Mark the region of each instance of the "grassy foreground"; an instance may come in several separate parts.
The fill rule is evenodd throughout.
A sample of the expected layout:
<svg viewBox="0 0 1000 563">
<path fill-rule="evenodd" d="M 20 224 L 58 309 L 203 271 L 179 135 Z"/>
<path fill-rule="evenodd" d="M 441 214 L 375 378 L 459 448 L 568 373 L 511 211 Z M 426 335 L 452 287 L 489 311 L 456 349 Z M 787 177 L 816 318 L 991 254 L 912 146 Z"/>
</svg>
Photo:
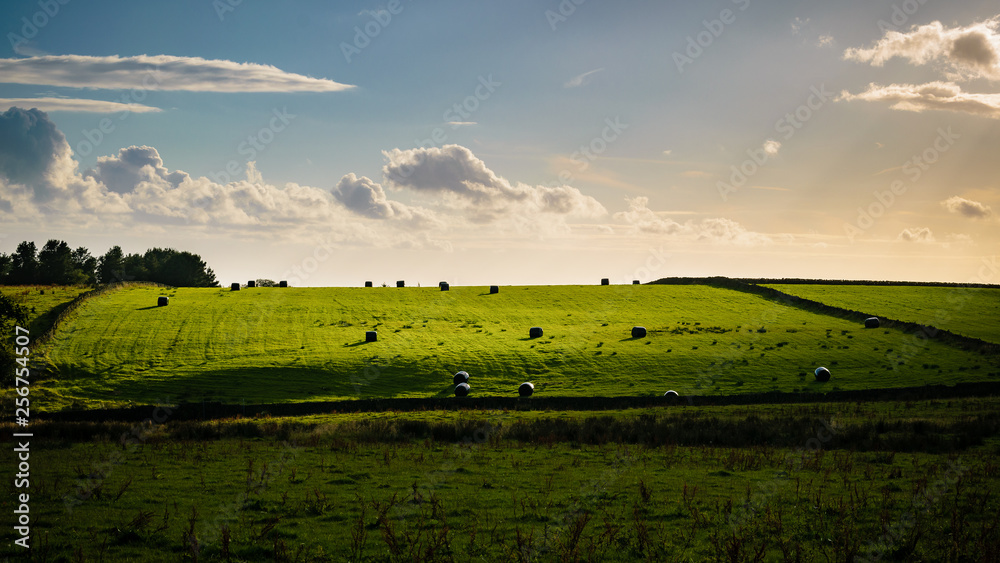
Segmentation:
<svg viewBox="0 0 1000 563">
<path fill-rule="evenodd" d="M 610 413 L 386 413 L 374 419 L 336 415 L 305 420 L 235 420 L 200 423 L 170 422 L 150 426 L 49 424 L 34 429 L 41 438 L 32 451 L 35 561 L 70 561 L 728 561 L 993 560 L 1000 555 L 1000 520 L 996 493 L 1000 488 L 1000 404 L 996 398 L 883 404 L 692 408 Z"/>
<path fill-rule="evenodd" d="M 995 359 L 917 338 L 898 330 L 865 330 L 856 323 L 799 310 L 736 291 L 702 286 L 546 286 L 504 287 L 494 296 L 483 287 L 423 288 L 314 288 L 194 289 L 128 288 L 95 297 L 77 309 L 64 323 L 40 355 L 52 365 L 44 385 L 49 393 L 37 407 L 55 409 L 74 403 L 82 405 L 198 401 L 277 402 L 372 397 L 450 396 L 452 373 L 464 369 L 471 374 L 474 395 L 514 395 L 521 381 L 534 381 L 536 393 L 569 396 L 654 395 L 672 388 L 684 394 L 727 394 L 771 391 L 858 389 L 991 380 L 1000 375 Z M 815 382 L 811 371 L 820 364 L 830 368 L 835 377 L 826 385 Z M 637 324 L 650 330 L 646 338 L 631 338 L 630 329 Z M 543 338 L 527 338 L 531 326 L 542 326 Z M 378 342 L 363 341 L 367 330 L 378 331 Z M 168 307 L 155 306 L 159 295 L 170 296 Z"/>
</svg>

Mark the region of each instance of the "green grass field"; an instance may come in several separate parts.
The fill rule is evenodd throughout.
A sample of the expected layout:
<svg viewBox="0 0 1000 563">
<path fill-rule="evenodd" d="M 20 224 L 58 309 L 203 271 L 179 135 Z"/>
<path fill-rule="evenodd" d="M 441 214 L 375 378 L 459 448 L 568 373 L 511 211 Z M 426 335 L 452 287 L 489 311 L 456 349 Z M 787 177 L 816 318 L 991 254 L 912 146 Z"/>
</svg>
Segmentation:
<svg viewBox="0 0 1000 563">
<path fill-rule="evenodd" d="M 839 307 L 861 311 L 872 315 L 929 325 L 963 335 L 982 339 L 994 343 L 1000 343 L 1000 288 L 972 288 L 893 286 L 787 284 L 772 285 L 766 285 L 783 292 Z"/>
<path fill-rule="evenodd" d="M 33 556 L 38 561 L 492 561 L 842 561 L 873 560 L 954 561 L 993 560 L 1000 555 L 1000 518 L 995 493 L 1000 485 L 997 399 L 897 403 L 660 409 L 596 414 L 573 412 L 386 413 L 375 418 L 334 415 L 305 420 L 275 419 L 180 422 L 148 426 L 106 423 L 79 428 L 93 438 L 66 439 L 73 429 L 57 423 L 34 430 L 44 437 L 32 449 Z M 6 541 L 0 553 L 17 554 Z"/>
<path fill-rule="evenodd" d="M 93 403 L 218 401 L 258 403 L 372 397 L 427 397 L 451 395 L 453 372 L 468 370 L 474 395 L 514 396 L 520 382 L 534 381 L 537 394 L 573 396 L 658 395 L 671 388 L 685 394 L 734 394 L 767 391 L 858 389 L 991 380 L 1000 374 L 995 360 L 892 330 L 866 330 L 857 324 L 788 307 L 737 291 L 700 286 L 546 286 L 504 287 L 494 296 L 483 287 L 454 287 L 446 293 L 434 288 L 315 288 L 195 289 L 128 288 L 95 297 L 74 312 L 42 353 L 54 367 L 45 384 L 51 392 L 49 409 L 72 402 Z M 826 385 L 815 382 L 811 371 L 820 364 L 830 368 L 835 377 Z M 650 330 L 647 338 L 632 339 L 629 330 L 638 324 Z M 543 326 L 543 338 L 527 338 L 529 326 Z M 364 343 L 366 330 L 378 331 L 378 342 Z M 168 307 L 155 306 L 159 295 L 170 296 Z"/>
<path fill-rule="evenodd" d="M 50 328 L 58 314 L 75 298 L 91 289 L 85 286 L 0 286 L 0 294 L 10 297 L 28 310 L 29 318 L 28 328 L 32 335 L 38 336 Z"/>
</svg>

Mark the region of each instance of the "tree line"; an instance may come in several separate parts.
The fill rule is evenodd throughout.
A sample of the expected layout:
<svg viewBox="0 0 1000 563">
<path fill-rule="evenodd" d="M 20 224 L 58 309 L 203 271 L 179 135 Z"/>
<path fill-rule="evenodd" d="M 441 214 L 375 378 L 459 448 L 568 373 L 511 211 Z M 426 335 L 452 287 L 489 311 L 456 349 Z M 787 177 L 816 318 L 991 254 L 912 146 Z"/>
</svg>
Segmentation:
<svg viewBox="0 0 1000 563">
<path fill-rule="evenodd" d="M 33 241 L 22 241 L 12 254 L 0 253 L 0 285 L 94 285 L 128 281 L 149 281 L 177 287 L 215 287 L 219 285 L 212 270 L 199 255 L 169 248 L 152 248 L 141 254 L 125 254 L 119 246 L 114 246 L 101 256 L 94 258 L 86 247 L 71 248 L 65 241 L 51 239 L 39 250 Z"/>
</svg>

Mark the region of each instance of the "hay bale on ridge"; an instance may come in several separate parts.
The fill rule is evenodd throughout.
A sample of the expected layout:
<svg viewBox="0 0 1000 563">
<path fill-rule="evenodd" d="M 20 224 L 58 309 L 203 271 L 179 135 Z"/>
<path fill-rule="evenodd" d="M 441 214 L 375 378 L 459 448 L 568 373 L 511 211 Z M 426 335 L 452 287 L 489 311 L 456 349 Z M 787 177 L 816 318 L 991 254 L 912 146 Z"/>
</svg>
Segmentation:
<svg viewBox="0 0 1000 563">
<path fill-rule="evenodd" d="M 443 281 L 439 283 L 440 290 L 443 291 L 449 291 L 450 287 L 448 283 Z"/>
<path fill-rule="evenodd" d="M 400 280 L 396 282 L 396 286 L 397 288 L 401 288 L 405 287 L 405 282 L 404 280 Z"/>
<path fill-rule="evenodd" d="M 601 281 L 601 285 L 603 286 L 610 285 L 610 281 L 609 278 L 602 278 Z"/>
<path fill-rule="evenodd" d="M 250 288 L 255 288 L 256 286 L 256 281 L 254 280 L 249 280 L 247 283 L 247 287 Z"/>
<path fill-rule="evenodd" d="M 166 306 L 168 305 L 169 301 L 169 297 L 165 296 L 159 296 L 158 299 L 157 305 L 161 307 Z"/>
<path fill-rule="evenodd" d="M 279 287 L 284 288 L 288 287 L 288 282 L 284 280 L 283 280 L 279 282 Z"/>
<path fill-rule="evenodd" d="M 671 401 L 674 401 L 679 399 L 679 395 L 676 391 L 672 390 L 668 390 L 668 391 L 664 393 L 663 397 Z"/>
<path fill-rule="evenodd" d="M 365 336 L 365 341 L 368 342 L 376 342 L 377 340 L 377 331 L 366 331 Z"/>
<path fill-rule="evenodd" d="M 647 331 L 645 327 L 639 326 L 634 326 L 631 330 L 631 334 L 632 338 L 643 338 L 647 336 Z"/>
<path fill-rule="evenodd" d="M 495 285 L 491 285 L 489 291 L 490 294 L 495 294 L 499 293 L 499 286 Z"/>
<path fill-rule="evenodd" d="M 880 328 L 880 319 L 877 317 L 870 317 L 865 320 L 865 329 Z"/>
<path fill-rule="evenodd" d="M 237 291 L 241 290 L 241 287 L 239 283 L 237 282 L 235 282 L 231 284 L 231 291 Z"/>
<path fill-rule="evenodd" d="M 458 385 L 462 383 L 468 383 L 470 376 L 466 371 L 458 371 L 453 378 L 453 384 Z"/>
<path fill-rule="evenodd" d="M 519 386 L 518 390 L 519 396 L 524 397 L 528 397 L 532 395 L 534 387 L 532 382 L 524 382 Z"/>
<path fill-rule="evenodd" d="M 364 287 L 369 288 L 373 287 L 373 282 L 371 281 L 365 281 L 364 286 Z"/>
<path fill-rule="evenodd" d="M 540 327 L 531 327 L 529 330 L 529 338 L 541 338 L 543 335 L 543 329 Z"/>
<path fill-rule="evenodd" d="M 471 388 L 468 383 L 461 383 L 456 386 L 454 392 L 456 397 L 464 397 L 468 395 L 471 390 Z"/>
<path fill-rule="evenodd" d="M 640 285 L 640 280 L 636 279 L 637 280 L 633 280 L 632 283 L 634 285 Z"/>
</svg>

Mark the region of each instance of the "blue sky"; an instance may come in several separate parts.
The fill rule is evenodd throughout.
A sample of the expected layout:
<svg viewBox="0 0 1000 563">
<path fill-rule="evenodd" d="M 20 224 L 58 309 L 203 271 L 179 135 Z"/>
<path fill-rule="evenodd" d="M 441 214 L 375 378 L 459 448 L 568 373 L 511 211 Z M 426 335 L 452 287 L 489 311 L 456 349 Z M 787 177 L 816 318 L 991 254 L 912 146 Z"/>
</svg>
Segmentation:
<svg viewBox="0 0 1000 563">
<path fill-rule="evenodd" d="M 294 277 L 302 285 L 354 285 L 366 279 L 467 283 L 592 283 L 602 277 L 646 280 L 669 275 L 707 275 L 996 281 L 995 261 L 1000 203 L 995 156 L 1000 144 L 1000 42 L 997 25 L 1000 9 L 992 2 L 655 2 L 351 2 L 89 2 L 4 2 L 0 70 L 0 155 L 0 251 L 10 252 L 19 240 L 61 238 L 99 254 L 115 243 L 137 253 L 155 244 L 199 251 L 223 279 Z M 38 164 L 33 177 L 10 162 Z M 42 118 L 10 111 L 43 110 Z"/>
</svg>

